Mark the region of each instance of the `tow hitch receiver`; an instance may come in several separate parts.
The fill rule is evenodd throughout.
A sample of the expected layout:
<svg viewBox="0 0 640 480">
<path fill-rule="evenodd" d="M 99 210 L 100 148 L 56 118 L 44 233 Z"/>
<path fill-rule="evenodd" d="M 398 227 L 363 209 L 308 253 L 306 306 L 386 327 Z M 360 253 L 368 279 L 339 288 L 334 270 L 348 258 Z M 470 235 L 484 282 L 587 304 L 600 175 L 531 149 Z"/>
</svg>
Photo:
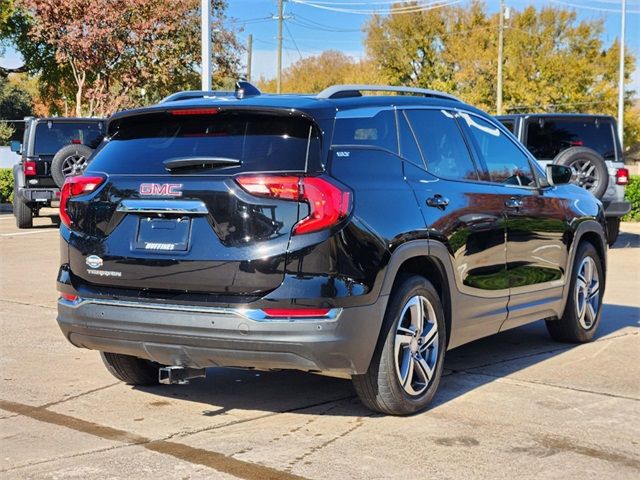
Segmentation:
<svg viewBox="0 0 640 480">
<path fill-rule="evenodd" d="M 163 367 L 159 369 L 159 383 L 164 384 L 188 384 L 190 379 L 197 378 L 206 378 L 206 369 L 201 369 L 177 366 L 170 366 L 168 367 Z"/>
</svg>

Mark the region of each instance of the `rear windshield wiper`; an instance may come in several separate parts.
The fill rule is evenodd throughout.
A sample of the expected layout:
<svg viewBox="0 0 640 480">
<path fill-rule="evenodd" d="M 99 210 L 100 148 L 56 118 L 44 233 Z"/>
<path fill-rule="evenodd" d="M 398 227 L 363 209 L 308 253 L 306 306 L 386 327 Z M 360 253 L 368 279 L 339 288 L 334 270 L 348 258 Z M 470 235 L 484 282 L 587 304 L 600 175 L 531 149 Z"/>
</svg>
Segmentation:
<svg viewBox="0 0 640 480">
<path fill-rule="evenodd" d="M 241 160 L 232 158 L 222 157 L 212 157 L 205 156 L 201 157 L 179 157 L 170 159 L 163 162 L 166 169 L 170 171 L 182 168 L 210 168 L 236 166 L 241 165 Z"/>
</svg>

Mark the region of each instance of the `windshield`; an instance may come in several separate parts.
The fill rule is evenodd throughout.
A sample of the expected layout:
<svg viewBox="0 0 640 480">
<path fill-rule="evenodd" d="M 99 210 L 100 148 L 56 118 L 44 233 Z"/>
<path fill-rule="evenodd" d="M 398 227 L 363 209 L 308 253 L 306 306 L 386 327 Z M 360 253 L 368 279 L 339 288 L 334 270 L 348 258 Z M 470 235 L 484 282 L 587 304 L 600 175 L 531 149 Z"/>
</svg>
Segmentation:
<svg viewBox="0 0 640 480">
<path fill-rule="evenodd" d="M 540 160 L 552 160 L 562 151 L 575 146 L 592 148 L 606 160 L 616 160 L 614 132 L 611 122 L 605 119 L 553 118 L 534 118 L 529 121 L 527 128 L 526 146 L 535 157 Z"/>
<path fill-rule="evenodd" d="M 208 170 L 214 174 L 232 174 L 251 171 L 305 171 L 308 167 L 317 169 L 320 164 L 320 143 L 318 129 L 307 119 L 297 116 L 239 112 L 227 112 L 202 114 L 174 115 L 168 112 L 124 118 L 111 137 L 96 154 L 90 166 L 90 170 L 119 174 L 167 173 L 164 161 L 174 159 L 217 157 L 239 160 L 241 165 L 219 165 Z M 191 168 L 183 168 L 179 173 L 186 173 Z M 200 167 L 198 173 L 204 172 Z"/>
<path fill-rule="evenodd" d="M 74 143 L 87 145 L 92 148 L 96 148 L 102 139 L 103 135 L 103 122 L 71 122 L 57 123 L 53 121 L 37 123 L 35 135 L 34 155 L 53 155 L 64 146 Z"/>
</svg>

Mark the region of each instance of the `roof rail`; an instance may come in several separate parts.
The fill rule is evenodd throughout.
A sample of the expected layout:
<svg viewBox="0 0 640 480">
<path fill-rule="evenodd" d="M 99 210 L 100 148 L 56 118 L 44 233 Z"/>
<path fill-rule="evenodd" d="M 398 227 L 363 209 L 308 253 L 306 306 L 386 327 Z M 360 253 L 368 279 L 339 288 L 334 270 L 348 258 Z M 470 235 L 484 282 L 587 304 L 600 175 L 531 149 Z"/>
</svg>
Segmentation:
<svg viewBox="0 0 640 480">
<path fill-rule="evenodd" d="M 430 97 L 446 99 L 461 102 L 459 98 L 449 94 L 433 90 L 421 88 L 398 86 L 365 85 L 357 84 L 347 84 L 343 85 L 336 85 L 329 87 L 317 94 L 317 98 L 328 99 L 355 97 L 362 96 L 362 91 L 379 91 L 386 92 L 409 93 Z"/>
<path fill-rule="evenodd" d="M 235 91 L 207 91 L 201 90 L 183 91 L 172 94 L 162 99 L 159 103 L 178 101 L 198 98 L 215 97 L 222 97 L 235 96 L 239 99 L 252 96 L 256 96 L 261 94 L 260 90 L 249 82 L 242 80 L 238 80 L 235 85 Z"/>
</svg>

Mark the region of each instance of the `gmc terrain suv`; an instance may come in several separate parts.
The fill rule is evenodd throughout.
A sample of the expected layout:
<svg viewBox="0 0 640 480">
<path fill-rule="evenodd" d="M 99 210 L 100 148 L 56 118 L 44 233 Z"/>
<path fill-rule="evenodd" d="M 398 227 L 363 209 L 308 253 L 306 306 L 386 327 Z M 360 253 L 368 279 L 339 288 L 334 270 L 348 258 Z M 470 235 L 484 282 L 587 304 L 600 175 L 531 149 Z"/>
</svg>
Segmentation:
<svg viewBox="0 0 640 480">
<path fill-rule="evenodd" d="M 551 163 L 570 166 L 576 171 L 573 182 L 586 189 L 603 202 L 607 224 L 609 245 L 613 245 L 618 237 L 620 228 L 620 218 L 630 211 L 631 205 L 624 197 L 624 189 L 629 180 L 629 171 L 624 165 L 624 159 L 617 132 L 616 122 L 611 116 L 580 114 L 516 114 L 496 117 L 529 149 L 543 167 Z"/>
<path fill-rule="evenodd" d="M 11 142 L 11 150 L 21 155 L 21 161 L 13 167 L 14 181 L 13 210 L 18 228 L 32 228 L 34 215 L 38 217 L 41 207 L 49 207 L 60 198 L 60 190 L 66 177 L 81 174 L 93 149 L 103 140 L 105 120 L 100 118 L 66 118 L 58 117 L 44 118 L 26 117 L 23 142 L 15 141 Z"/>
<path fill-rule="evenodd" d="M 83 175 L 68 178 L 62 191 L 58 323 L 71 344 L 100 351 L 110 373 L 130 384 L 178 383 L 203 374 L 206 367 L 222 366 L 261 369 L 294 369 L 351 378 L 362 401 L 371 409 L 391 414 L 410 414 L 424 408 L 433 397 L 441 377 L 445 351 L 482 337 L 544 318 L 553 339 L 580 343 L 593 339 L 600 320 L 607 250 L 604 208 L 587 190 L 571 184 L 572 169 L 551 164 L 545 173 L 530 154 L 497 120 L 449 95 L 422 89 L 351 85 L 331 87 L 317 95 L 263 95 L 250 84 L 239 82 L 236 93 L 190 92 L 175 94 L 155 106 L 117 113 L 108 120 L 107 136 Z M 365 91 L 381 91 L 384 95 L 363 96 Z"/>
</svg>

